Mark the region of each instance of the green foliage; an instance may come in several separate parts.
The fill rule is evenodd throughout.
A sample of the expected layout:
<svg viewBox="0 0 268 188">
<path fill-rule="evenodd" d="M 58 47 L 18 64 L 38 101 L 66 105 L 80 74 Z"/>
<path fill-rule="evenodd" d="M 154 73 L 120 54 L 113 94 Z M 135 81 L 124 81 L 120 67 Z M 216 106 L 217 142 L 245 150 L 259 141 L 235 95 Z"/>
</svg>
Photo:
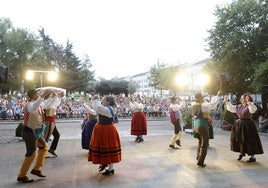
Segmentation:
<svg viewBox="0 0 268 188">
<path fill-rule="evenodd" d="M 95 88 L 97 93 L 99 93 L 101 95 L 115 94 L 116 95 L 124 93 L 127 97 L 128 93 L 128 88 L 129 82 L 122 80 L 115 79 L 109 80 L 102 79 L 102 80 L 96 83 L 96 87 Z"/>
<path fill-rule="evenodd" d="M 266 62 L 261 64 L 257 67 L 256 68 L 255 74 L 254 75 L 254 79 L 251 85 L 251 86 L 254 90 L 256 93 L 260 92 L 262 86 L 264 85 L 268 85 L 268 61 Z"/>
<path fill-rule="evenodd" d="M 24 67 L 33 63 L 32 61 L 33 57 L 37 54 L 36 49 L 38 49 L 38 45 L 37 37 L 33 34 L 23 29 L 19 29 L 14 28 L 10 20 L 8 19 L 0 19 L 0 37 L 1 35 L 0 44 L 0 60 L 1 64 L 9 67 L 9 75 L 8 84 L 1 84 L 1 92 L 6 92 L 10 90 L 12 91 L 16 90 L 20 90 L 21 85 L 21 81 L 23 78 Z"/>
<path fill-rule="evenodd" d="M 180 89 L 177 82 L 176 83 L 176 78 L 180 70 L 180 66 L 169 66 L 168 64 L 160 63 L 158 62 L 157 64 L 151 67 L 150 72 L 150 77 L 148 78 L 150 82 L 150 84 L 149 85 L 159 90 L 161 90 L 161 99 L 162 97 L 162 90 L 173 90 L 174 93 Z"/>
<path fill-rule="evenodd" d="M 185 125 L 185 126 L 190 127 L 192 127 L 192 122 L 193 124 L 192 120 L 193 116 L 192 115 L 192 110 L 190 109 L 188 110 L 183 112 L 182 115 L 182 119 Z"/>
<path fill-rule="evenodd" d="M 223 118 L 223 119 L 231 124 L 234 124 L 236 116 L 234 113 L 232 113 L 229 111 L 225 109 L 224 111 Z"/>
<path fill-rule="evenodd" d="M 24 82 L 26 70 L 30 69 L 33 70 L 49 71 L 57 69 L 59 70 L 59 77 L 57 82 L 53 83 L 47 81 L 47 79 L 42 79 L 43 86 L 48 85 L 60 87 L 67 89 L 68 92 L 79 91 L 87 91 L 85 92 L 93 91 L 94 72 L 90 71 L 91 66 L 92 66 L 88 57 L 81 61 L 73 52 L 73 46 L 68 40 L 65 48 L 55 42 L 47 35 L 45 33 L 43 28 L 39 30 L 39 36 L 36 35 L 24 29 L 14 28 L 10 20 L 5 18 L 0 18 L 0 64 L 3 65 L 8 66 L 10 75 L 9 77 L 8 84 L 0 84 L 0 92 L 4 93 L 10 91 L 20 91 L 23 83 L 25 88 L 40 87 L 40 82 L 41 76 L 36 76 L 36 79 L 30 81 L 26 80 Z"/>
<path fill-rule="evenodd" d="M 129 81 L 128 88 L 128 93 L 132 95 L 133 94 L 136 92 L 138 85 L 133 81 Z"/>
<path fill-rule="evenodd" d="M 255 78 L 254 75 L 255 71 L 259 64 L 266 62 L 268 57 L 267 51 L 268 41 L 267 3 L 267 1 L 261 0 L 260 1 L 254 0 L 240 0 L 234 1 L 231 4 L 224 7 L 217 7 L 215 14 L 217 21 L 214 27 L 209 32 L 209 36 L 207 40 L 209 45 L 210 52 L 215 62 L 220 63 L 220 65 L 217 65 L 215 71 L 225 72 L 229 74 L 229 85 L 226 85 L 226 92 L 231 92 L 240 95 L 246 92 L 250 92 L 253 90 L 250 86 Z"/>
</svg>

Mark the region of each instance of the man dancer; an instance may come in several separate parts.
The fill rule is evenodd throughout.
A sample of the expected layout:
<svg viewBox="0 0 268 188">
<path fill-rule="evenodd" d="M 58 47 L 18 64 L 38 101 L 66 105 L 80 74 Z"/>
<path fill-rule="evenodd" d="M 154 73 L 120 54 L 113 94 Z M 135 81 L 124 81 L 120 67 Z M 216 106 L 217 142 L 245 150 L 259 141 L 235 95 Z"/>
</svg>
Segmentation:
<svg viewBox="0 0 268 188">
<path fill-rule="evenodd" d="M 26 152 L 25 157 L 18 174 L 17 181 L 23 183 L 30 183 L 34 181 L 33 179 L 29 179 L 26 175 L 36 156 L 36 162 L 34 167 L 31 171 L 31 174 L 35 175 L 39 177 L 47 177 L 41 173 L 41 169 L 43 165 L 45 160 L 45 156 L 48 150 L 48 145 L 45 141 L 43 137 L 43 112 L 40 106 L 44 102 L 44 97 L 50 94 L 51 92 L 50 90 L 46 90 L 40 95 L 38 91 L 34 89 L 28 91 L 28 96 L 30 99 L 28 103 L 25 108 L 24 119 L 24 125 L 22 133 L 22 138 L 25 142 L 26 148 Z M 38 148 L 38 152 L 36 152 L 37 146 Z"/>
<path fill-rule="evenodd" d="M 47 151 L 50 153 L 54 156 L 57 157 L 57 155 L 55 152 L 56 149 L 59 141 L 60 135 L 60 134 L 56 126 L 56 108 L 60 105 L 61 101 L 61 99 L 64 95 L 64 93 L 62 92 L 58 94 L 55 91 L 50 98 L 49 102 L 45 105 L 47 106 L 43 106 L 44 112 L 44 122 L 46 126 L 44 137 L 47 143 L 48 142 L 49 142 L 51 135 L 53 135 L 53 139 L 49 150 Z"/>
</svg>

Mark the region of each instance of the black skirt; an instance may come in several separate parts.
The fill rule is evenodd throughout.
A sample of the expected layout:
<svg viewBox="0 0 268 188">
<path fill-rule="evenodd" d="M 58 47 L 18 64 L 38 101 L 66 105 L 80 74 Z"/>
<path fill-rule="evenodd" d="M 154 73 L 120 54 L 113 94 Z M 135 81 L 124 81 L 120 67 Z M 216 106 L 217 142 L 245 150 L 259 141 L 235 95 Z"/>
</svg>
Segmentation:
<svg viewBox="0 0 268 188">
<path fill-rule="evenodd" d="M 231 151 L 243 153 L 250 155 L 261 154 L 263 154 L 263 150 L 260 138 L 255 124 L 253 119 L 247 118 L 245 119 L 240 119 L 236 120 L 231 130 L 230 144 L 231 150 Z"/>
</svg>

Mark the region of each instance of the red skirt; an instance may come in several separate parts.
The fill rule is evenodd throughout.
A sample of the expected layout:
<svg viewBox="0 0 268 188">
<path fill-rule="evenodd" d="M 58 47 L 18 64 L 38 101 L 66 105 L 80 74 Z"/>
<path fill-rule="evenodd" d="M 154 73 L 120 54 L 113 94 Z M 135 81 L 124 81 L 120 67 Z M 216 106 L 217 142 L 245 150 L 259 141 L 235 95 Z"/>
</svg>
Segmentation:
<svg viewBox="0 0 268 188">
<path fill-rule="evenodd" d="M 132 118 L 131 125 L 131 135 L 138 135 L 136 136 L 143 135 L 147 135 L 147 123 L 145 114 L 142 112 L 135 112 Z"/>
<path fill-rule="evenodd" d="M 92 134 L 91 141 L 90 141 L 88 157 L 88 161 L 92 161 L 93 164 L 99 164 L 103 165 L 112 163 L 116 163 L 121 161 L 121 144 L 118 132 L 116 126 L 113 124 L 105 125 L 99 124 L 97 123 L 94 128 Z"/>
</svg>

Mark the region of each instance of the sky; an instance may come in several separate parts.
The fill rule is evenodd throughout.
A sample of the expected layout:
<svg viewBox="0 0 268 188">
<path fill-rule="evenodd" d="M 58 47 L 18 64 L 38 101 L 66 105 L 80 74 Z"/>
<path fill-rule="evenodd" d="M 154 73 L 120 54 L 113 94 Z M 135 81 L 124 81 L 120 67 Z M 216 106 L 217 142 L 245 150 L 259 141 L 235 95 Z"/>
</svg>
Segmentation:
<svg viewBox="0 0 268 188">
<path fill-rule="evenodd" d="M 81 60 L 86 54 L 90 58 L 92 66 L 91 71 L 95 71 L 95 77 L 109 79 L 117 77 L 131 76 L 148 71 L 153 66 L 159 62 L 171 65 L 176 65 L 184 63 L 193 63 L 209 57 L 209 52 L 206 52 L 207 46 L 205 40 L 208 36 L 207 30 L 212 28 L 217 18 L 213 15 L 216 5 L 222 5 L 233 2 L 230 0 L 197 0 L 193 1 L 183 0 L 48 0 L 44 1 L 38 0 L 0 0 L 0 17 L 9 18 L 15 28 L 23 28 L 37 34 L 40 28 L 44 28 L 45 34 L 50 36 L 54 42 L 65 46 L 68 41 L 73 44 L 73 51 Z"/>
</svg>

